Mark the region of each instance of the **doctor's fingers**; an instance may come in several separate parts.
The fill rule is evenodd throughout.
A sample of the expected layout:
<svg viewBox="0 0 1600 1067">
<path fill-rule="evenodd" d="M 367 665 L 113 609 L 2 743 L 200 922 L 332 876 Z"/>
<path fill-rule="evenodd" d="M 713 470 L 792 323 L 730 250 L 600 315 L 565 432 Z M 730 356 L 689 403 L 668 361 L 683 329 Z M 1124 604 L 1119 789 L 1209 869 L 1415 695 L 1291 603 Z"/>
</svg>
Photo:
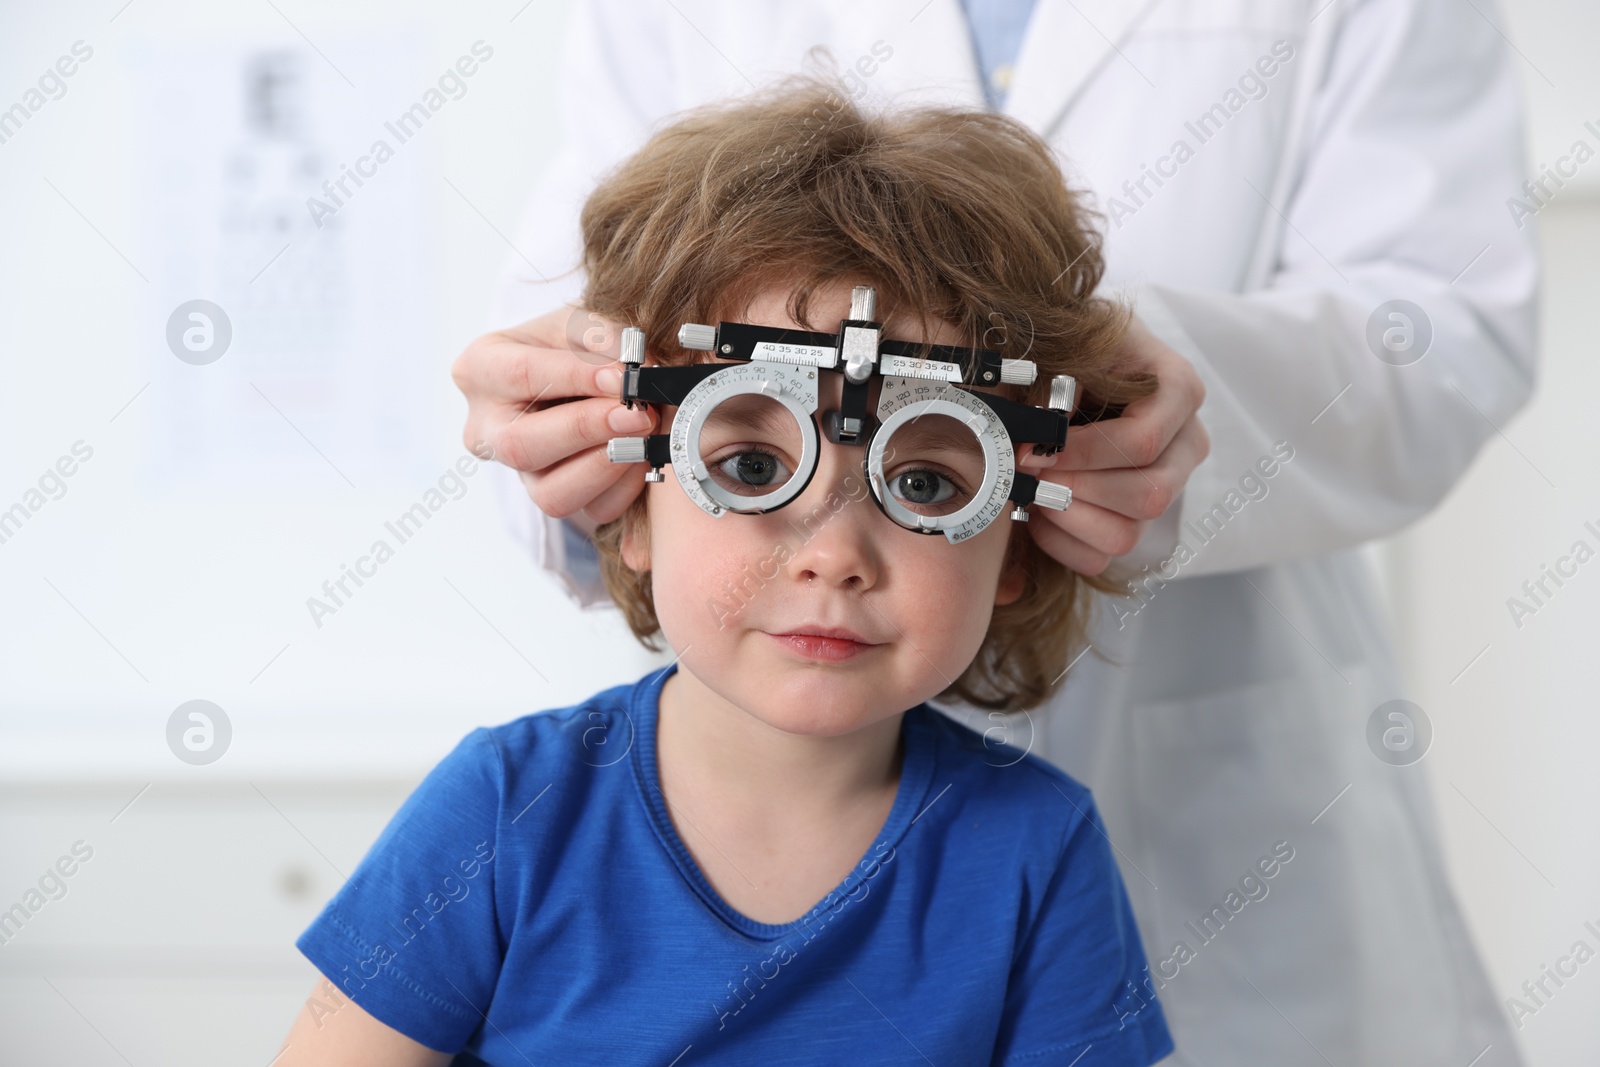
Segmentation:
<svg viewBox="0 0 1600 1067">
<path fill-rule="evenodd" d="M 1154 393 L 1128 404 L 1120 417 L 1080 426 L 1069 432 L 1066 446 L 1051 466 L 1063 470 L 1094 470 L 1150 466 L 1166 452 L 1181 431 L 1197 421 L 1197 412 L 1205 396 L 1205 387 L 1189 361 L 1145 331 L 1127 343 L 1135 346 L 1134 369 L 1149 371 L 1157 375 L 1158 387 Z"/>
<path fill-rule="evenodd" d="M 1170 387 L 1164 383 L 1156 393 L 1129 404 L 1120 417 L 1074 427 L 1068 432 L 1066 445 L 1049 466 L 1059 470 L 1099 470 L 1146 467 L 1158 461 L 1185 428 L 1198 423 L 1196 395 L 1175 384 Z"/>
<path fill-rule="evenodd" d="M 519 475 L 531 498 L 541 512 L 555 518 L 568 518 L 592 506 L 636 467 L 640 467 L 636 483 L 642 487 L 643 465 L 610 463 L 603 447 L 588 449 L 538 472 L 520 470 Z M 627 506 L 625 501 L 617 514 Z M 607 498 L 614 506 L 615 500 Z"/>
<path fill-rule="evenodd" d="M 1034 541 L 1044 552 L 1075 572 L 1088 575 L 1101 574 L 1115 557 L 1132 550 L 1141 537 L 1148 523 L 1129 519 L 1075 498 L 1065 511 L 1058 512 L 1040 508 L 1033 509 L 1034 519 L 1027 525 Z"/>
<path fill-rule="evenodd" d="M 522 412 L 500 407 L 500 416 L 505 420 L 480 430 L 495 459 L 517 470 L 538 472 L 578 454 L 602 446 L 615 436 L 648 434 L 657 422 L 654 411 L 645 405 L 628 409 L 614 399 L 594 398 L 565 401 L 548 407 Z M 476 424 L 469 418 L 467 438 L 474 436 Z"/>
<path fill-rule="evenodd" d="M 517 469 L 536 470 L 583 447 L 591 447 L 610 436 L 604 416 L 621 405 L 614 399 L 620 395 L 620 375 L 615 366 L 595 366 L 569 351 L 532 347 L 497 333 L 474 340 L 452 366 L 453 379 L 469 403 L 463 434 L 465 446 L 480 457 L 497 459 Z M 579 397 L 597 399 L 549 425 L 566 434 L 541 449 L 538 434 L 542 412 Z M 633 426 L 616 432 L 642 428 L 636 417 Z"/>
<path fill-rule="evenodd" d="M 1155 463 L 1145 467 L 1081 471 L 1056 470 L 1038 473 L 1073 489 L 1073 506 L 1087 501 L 1133 520 L 1152 520 L 1164 514 L 1182 491 L 1194 470 L 1209 452 L 1209 438 L 1199 420 L 1193 420 L 1184 426 Z"/>
<path fill-rule="evenodd" d="M 572 309 L 560 309 L 511 329 L 489 333 L 472 340 L 451 366 L 452 379 L 471 405 L 498 403 L 519 406 L 577 396 L 619 396 L 620 380 L 616 359 L 619 333 L 613 330 L 591 330 L 569 341 L 564 328 Z"/>
</svg>

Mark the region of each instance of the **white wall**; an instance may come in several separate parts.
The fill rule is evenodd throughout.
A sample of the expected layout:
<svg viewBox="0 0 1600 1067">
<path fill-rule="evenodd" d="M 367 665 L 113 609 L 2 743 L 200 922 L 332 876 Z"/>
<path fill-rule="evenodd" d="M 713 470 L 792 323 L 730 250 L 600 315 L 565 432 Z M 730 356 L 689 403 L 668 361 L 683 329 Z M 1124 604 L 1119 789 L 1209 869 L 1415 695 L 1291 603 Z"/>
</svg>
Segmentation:
<svg viewBox="0 0 1600 1067">
<path fill-rule="evenodd" d="M 1595 338 L 1600 329 L 1600 198 L 1554 202 L 1539 218 L 1548 280 L 1543 320 L 1545 365 L 1535 400 L 1488 445 L 1471 473 L 1436 512 L 1390 545 L 1399 625 L 1409 672 L 1436 733 L 1426 760 L 1455 881 L 1500 997 L 1518 996 L 1581 939 L 1600 948 L 1586 921 L 1600 929 L 1600 850 L 1595 847 L 1600 784 L 1595 765 L 1600 746 L 1600 656 L 1600 559 L 1563 565 L 1577 572 L 1559 587 L 1548 579 L 1536 613 L 1515 618 L 1506 601 L 1514 597 L 1533 605 L 1521 586 L 1569 554 L 1578 539 L 1600 552 L 1600 428 L 1591 411 L 1600 383 Z M 1590 963 L 1548 998 L 1532 1017 L 1521 1016 L 1521 1037 L 1533 1065 L 1591 1063 L 1600 1057 L 1600 964 Z"/>
</svg>

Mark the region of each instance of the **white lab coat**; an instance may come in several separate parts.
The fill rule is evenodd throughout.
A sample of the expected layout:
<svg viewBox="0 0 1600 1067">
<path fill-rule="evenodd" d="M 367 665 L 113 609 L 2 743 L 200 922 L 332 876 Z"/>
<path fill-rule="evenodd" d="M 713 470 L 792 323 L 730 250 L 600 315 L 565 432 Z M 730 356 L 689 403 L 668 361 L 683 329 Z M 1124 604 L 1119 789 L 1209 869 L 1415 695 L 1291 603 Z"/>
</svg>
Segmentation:
<svg viewBox="0 0 1600 1067">
<path fill-rule="evenodd" d="M 1206 1067 L 1309 1064 L 1510 1065 L 1519 1057 L 1446 880 L 1421 765 L 1390 767 L 1367 749 L 1366 720 L 1379 703 L 1408 694 L 1359 544 L 1397 531 L 1438 504 L 1489 436 L 1529 398 L 1535 366 L 1536 251 L 1503 208 L 1522 180 L 1519 89 L 1505 43 L 1472 5 L 1444 0 L 1038 0 L 1005 107 L 1059 150 L 1073 183 L 1093 189 L 1107 218 L 1108 283 L 1131 296 L 1146 324 L 1195 364 L 1209 392 L 1200 413 L 1213 445 L 1182 495 L 1130 557 L 1143 566 L 1169 556 L 1179 538 L 1196 554 L 1135 613 L 1104 611 L 1091 634 L 1097 652 L 1079 659 L 1053 706 L 1032 715 L 1032 746 L 1094 789 L 1116 845 L 1152 966 L 1172 976 L 1160 993 L 1179 1051 L 1167 1062 Z M 660 118 L 799 68 L 806 48 L 821 42 L 861 80 L 866 106 L 939 101 L 984 106 L 969 34 L 957 0 L 579 1 L 560 54 L 568 144 L 532 201 L 493 314 L 496 326 L 519 322 L 578 295 L 582 275 L 544 282 L 576 263 L 576 211 L 599 173 L 637 147 Z M 1419 304 L 1432 322 L 1432 346 L 1421 361 L 1399 368 L 1376 358 L 1365 337 L 1370 313 L 1395 297 Z M 602 590 L 566 574 L 561 524 L 536 514 L 515 481 L 506 478 L 534 553 L 586 605 L 604 600 Z M 1294 851 L 1257 901 L 1226 897 L 1259 858 L 1285 840 Z M 1237 487 L 1281 441 L 1294 451 L 1255 500 Z M 1239 79 L 1281 40 L 1294 50 L 1261 85 Z M 1230 918 L 1209 943 L 1194 932 L 1218 903 Z M 1204 547 L 1193 531 L 1208 514 L 1217 533 Z M 1202 139 L 1187 125 L 1220 104 Z"/>
</svg>

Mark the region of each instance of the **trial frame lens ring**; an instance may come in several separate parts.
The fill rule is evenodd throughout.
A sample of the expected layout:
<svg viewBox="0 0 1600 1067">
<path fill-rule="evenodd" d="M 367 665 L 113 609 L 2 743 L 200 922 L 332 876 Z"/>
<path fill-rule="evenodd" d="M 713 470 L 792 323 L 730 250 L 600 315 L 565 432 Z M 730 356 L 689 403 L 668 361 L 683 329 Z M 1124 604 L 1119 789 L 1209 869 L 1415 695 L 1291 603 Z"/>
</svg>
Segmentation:
<svg viewBox="0 0 1600 1067">
<path fill-rule="evenodd" d="M 673 470 L 690 498 L 707 511 L 706 500 L 723 510 L 741 513 L 762 513 L 782 507 L 804 491 L 813 476 L 818 461 L 820 445 L 818 429 L 813 415 L 814 399 L 809 410 L 786 384 L 793 370 L 782 366 L 760 367 L 753 363 L 726 368 L 706 378 L 687 394 L 672 427 Z M 792 416 L 800 433 L 801 455 L 791 477 L 775 491 L 758 496 L 739 495 L 722 488 L 710 475 L 700 450 L 700 437 L 711 414 L 725 401 L 747 395 L 761 395 L 780 404 Z M 680 437 L 677 426 L 686 407 L 692 409 Z"/>
<path fill-rule="evenodd" d="M 992 437 L 971 425 L 976 416 L 991 424 L 998 419 L 991 411 L 986 415 L 980 415 L 970 408 L 950 400 L 934 398 L 913 402 L 899 408 L 880 422 L 869 445 L 866 461 L 869 485 L 881 508 L 899 525 L 920 532 L 944 532 L 948 538 L 989 506 L 999 479 L 1001 458 Z M 985 477 L 967 505 L 949 515 L 935 516 L 920 514 L 905 507 L 889 491 L 883 468 L 885 453 L 894 434 L 899 428 L 924 415 L 942 415 L 953 419 L 973 434 L 983 452 Z"/>
</svg>

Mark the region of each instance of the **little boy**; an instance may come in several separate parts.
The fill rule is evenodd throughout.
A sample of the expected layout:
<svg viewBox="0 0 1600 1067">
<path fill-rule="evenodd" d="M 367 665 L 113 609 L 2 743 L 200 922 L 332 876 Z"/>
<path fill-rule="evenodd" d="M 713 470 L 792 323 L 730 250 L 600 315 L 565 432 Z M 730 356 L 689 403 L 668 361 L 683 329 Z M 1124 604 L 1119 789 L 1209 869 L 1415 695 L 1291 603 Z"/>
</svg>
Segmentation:
<svg viewBox="0 0 1600 1067">
<path fill-rule="evenodd" d="M 1088 590 L 1115 587 L 1073 574 L 1044 554 L 1006 514 L 962 541 L 919 534 L 892 520 L 863 479 L 863 450 L 826 437 L 805 488 L 776 511 L 713 514 L 666 476 L 594 536 L 608 590 L 641 642 L 665 641 L 677 655 L 668 666 L 580 703 L 472 732 L 424 779 L 298 945 L 333 985 L 297 1021 L 280 1064 L 976 1064 L 1147 1065 L 1173 1049 L 1161 1011 L 1142 982 L 1146 961 L 1108 840 L 1087 790 L 1047 763 L 942 716 L 925 702 L 940 697 L 1010 713 L 1042 704 L 1082 645 Z M 1109 411 L 1149 390 L 1112 362 L 1127 311 L 1093 295 L 1102 269 L 1098 239 L 1045 146 L 1014 121 L 984 113 L 928 109 L 867 117 L 827 84 L 796 78 L 772 92 L 684 116 L 603 181 L 582 211 L 588 310 L 643 329 L 651 366 L 700 362 L 675 342 L 680 324 L 731 322 L 830 332 L 851 315 L 852 287 L 870 284 L 884 301 L 883 338 L 985 349 L 1037 364 L 1036 384 L 982 390 L 1041 405 L 1055 373 L 1078 379 L 1081 411 Z M 702 453 L 708 476 L 751 493 L 799 470 L 795 454 L 732 431 Z M 932 460 L 888 471 L 884 487 L 912 507 L 937 508 L 971 476 Z M 841 374 L 818 372 L 819 412 L 840 407 Z"/>
</svg>

